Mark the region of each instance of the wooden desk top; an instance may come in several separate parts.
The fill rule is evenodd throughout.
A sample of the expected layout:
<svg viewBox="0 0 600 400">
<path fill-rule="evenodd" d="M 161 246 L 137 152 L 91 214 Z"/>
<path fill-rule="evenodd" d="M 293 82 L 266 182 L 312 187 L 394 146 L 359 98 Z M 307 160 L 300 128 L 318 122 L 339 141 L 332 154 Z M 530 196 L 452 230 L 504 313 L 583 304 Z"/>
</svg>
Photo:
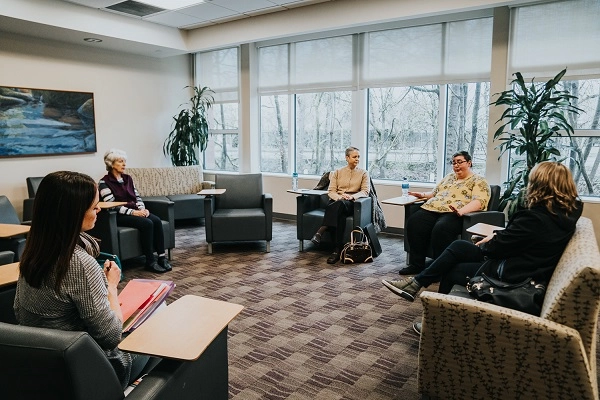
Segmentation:
<svg viewBox="0 0 600 400">
<path fill-rule="evenodd" d="M 488 224 L 484 223 L 477 223 L 471 227 L 466 230 L 468 233 L 475 235 L 486 237 L 493 233 L 497 230 L 503 230 L 506 228 L 502 227 Z"/>
<path fill-rule="evenodd" d="M 196 360 L 221 331 L 241 312 L 243 306 L 235 304 L 192 295 L 185 295 L 163 309 L 158 311 L 123 340 L 119 346 L 120 350 L 182 360 Z"/>
<path fill-rule="evenodd" d="M 196 194 L 201 195 L 209 196 L 212 195 L 218 195 L 222 194 L 226 192 L 226 189 L 204 189 L 199 192 Z"/>
<path fill-rule="evenodd" d="M 0 238 L 8 238 L 19 235 L 27 233 L 30 229 L 30 225 L 8 224 L 0 224 Z"/>
<path fill-rule="evenodd" d="M 111 208 L 124 205 L 128 203 L 126 202 L 99 202 L 98 205 L 100 208 L 105 209 Z"/>
<path fill-rule="evenodd" d="M 19 274 L 19 263 L 15 262 L 10 264 L 0 265 L 0 287 L 10 286 L 11 285 L 16 284 Z"/>
<path fill-rule="evenodd" d="M 326 194 L 329 192 L 326 190 L 304 189 L 298 189 L 296 190 L 288 189 L 287 192 L 302 195 L 321 195 Z"/>
<path fill-rule="evenodd" d="M 405 197 L 403 196 L 392 198 L 381 201 L 383 205 L 384 204 L 397 205 L 402 205 L 402 206 L 414 203 L 418 201 L 425 200 L 427 199 L 423 198 L 419 198 L 410 195 Z"/>
</svg>

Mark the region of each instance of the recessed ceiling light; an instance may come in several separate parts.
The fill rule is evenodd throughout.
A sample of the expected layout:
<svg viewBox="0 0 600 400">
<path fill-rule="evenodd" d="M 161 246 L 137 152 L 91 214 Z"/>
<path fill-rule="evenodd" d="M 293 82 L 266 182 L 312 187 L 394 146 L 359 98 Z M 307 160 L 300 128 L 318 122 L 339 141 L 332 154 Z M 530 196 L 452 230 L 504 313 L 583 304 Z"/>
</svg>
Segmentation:
<svg viewBox="0 0 600 400">
<path fill-rule="evenodd" d="M 94 43 L 99 43 L 103 41 L 102 39 L 97 38 L 93 38 L 89 37 L 91 38 L 84 38 L 83 40 L 87 42 Z"/>
<path fill-rule="evenodd" d="M 146 4 L 165 9 L 171 10 L 178 9 L 206 2 L 202 0 L 136 0 Z"/>
</svg>

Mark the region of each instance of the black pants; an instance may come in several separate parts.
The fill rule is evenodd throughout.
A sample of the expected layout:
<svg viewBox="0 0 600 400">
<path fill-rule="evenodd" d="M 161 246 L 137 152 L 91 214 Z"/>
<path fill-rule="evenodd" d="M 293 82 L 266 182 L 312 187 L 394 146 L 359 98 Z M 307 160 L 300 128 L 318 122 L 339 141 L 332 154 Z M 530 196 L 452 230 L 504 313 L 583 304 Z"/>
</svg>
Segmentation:
<svg viewBox="0 0 600 400">
<path fill-rule="evenodd" d="M 148 217 L 142 217 L 130 215 L 117 214 L 117 226 L 131 227 L 139 230 L 140 232 L 142 250 L 146 258 L 146 263 L 152 262 L 154 258 L 153 253 L 155 249 L 158 255 L 165 253 L 164 236 L 161 219 L 157 216 L 150 213 Z"/>
<path fill-rule="evenodd" d="M 484 257 L 480 248 L 469 241 L 461 240 L 456 240 L 450 244 L 434 262 L 429 265 L 426 269 L 413 278 L 424 287 L 436 282 L 440 281 L 439 293 L 449 293 L 453 286 L 457 284 L 464 286 L 475 274 L 484 262 Z"/>
<path fill-rule="evenodd" d="M 461 234 L 462 228 L 462 218 L 453 213 L 441 213 L 429 211 L 421 208 L 410 215 L 406 224 L 406 239 L 409 245 L 410 258 L 409 264 L 422 270 L 425 266 L 425 262 L 426 256 L 430 243 L 433 251 L 433 258 L 435 259 Z"/>
<path fill-rule="evenodd" d="M 340 251 L 344 244 L 344 236 L 346 221 L 346 217 L 353 214 L 354 205 L 354 201 L 345 200 L 341 199 L 336 201 L 331 200 L 327 206 L 324 214 L 323 225 L 328 227 L 336 250 Z"/>
</svg>

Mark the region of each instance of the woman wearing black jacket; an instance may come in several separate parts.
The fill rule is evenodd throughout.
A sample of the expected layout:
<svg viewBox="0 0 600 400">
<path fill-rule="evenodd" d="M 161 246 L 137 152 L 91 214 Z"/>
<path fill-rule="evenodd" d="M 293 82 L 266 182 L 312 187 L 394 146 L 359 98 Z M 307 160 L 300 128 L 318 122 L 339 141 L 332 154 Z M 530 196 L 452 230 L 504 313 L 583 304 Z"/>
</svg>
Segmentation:
<svg viewBox="0 0 600 400">
<path fill-rule="evenodd" d="M 527 191 L 527 209 L 517 212 L 511 219 L 505 229 L 496 231 L 475 244 L 468 241 L 459 240 L 454 242 L 427 268 L 418 275 L 397 281 L 381 281 L 388 289 L 407 300 L 412 301 L 422 287 L 426 287 L 435 282 L 440 282 L 439 293 L 449 293 L 454 284 L 464 285 L 474 276 L 485 260 L 489 260 L 485 270 L 491 273 L 491 277 L 510 283 L 520 282 L 530 277 L 537 283 L 547 285 L 566 246 L 574 233 L 576 224 L 583 210 L 583 204 L 578 198 L 576 186 L 571 173 L 565 165 L 555 162 L 542 162 L 531 169 Z"/>
</svg>

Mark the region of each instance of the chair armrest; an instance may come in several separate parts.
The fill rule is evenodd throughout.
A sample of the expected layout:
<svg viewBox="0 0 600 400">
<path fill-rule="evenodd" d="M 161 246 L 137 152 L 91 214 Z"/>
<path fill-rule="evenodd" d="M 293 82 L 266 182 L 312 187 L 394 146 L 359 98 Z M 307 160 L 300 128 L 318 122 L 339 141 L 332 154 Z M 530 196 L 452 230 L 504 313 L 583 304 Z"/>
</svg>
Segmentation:
<svg viewBox="0 0 600 400">
<path fill-rule="evenodd" d="M 303 223 L 303 215 L 308 212 L 319 208 L 321 196 L 309 195 L 300 195 L 296 197 L 297 210 L 296 215 L 297 234 L 297 238 L 302 238 L 304 230 Z"/>
<path fill-rule="evenodd" d="M 33 206 L 34 202 L 34 198 L 23 199 L 23 221 L 31 221 L 32 217 Z"/>
<path fill-rule="evenodd" d="M 268 241 L 272 240 L 272 230 L 273 208 L 273 199 L 272 194 L 268 193 L 263 193 L 263 206 L 267 223 L 266 226 L 266 240 Z"/>
<path fill-rule="evenodd" d="M 484 223 L 492 225 L 500 226 L 505 227 L 505 215 L 503 212 L 495 211 L 480 211 L 478 212 L 474 212 L 463 215 L 463 227 L 461 237 L 461 239 L 466 240 L 470 240 L 471 234 L 467 233 L 466 230 L 471 227 L 478 223 Z"/>
<path fill-rule="evenodd" d="M 0 265 L 2 265 L 9 264 L 14 262 L 15 254 L 11 251 L 8 250 L 4 251 L 0 251 Z"/>
<path fill-rule="evenodd" d="M 97 219 L 94 228 L 88 231 L 90 235 L 100 240 L 100 248 L 102 252 L 113 254 L 121 257 L 119 249 L 117 230 L 117 222 L 116 220 L 117 212 L 113 210 L 101 210 L 97 215 Z"/>
<path fill-rule="evenodd" d="M 423 292 L 420 297 L 423 305 L 423 323 L 419 349 L 418 388 L 420 393 L 436 398 L 465 398 L 465 390 L 470 398 L 483 398 L 494 397 L 517 398 L 519 393 L 527 393 L 533 398 L 570 398 L 569 393 L 578 393 L 573 397 L 593 399 L 596 374 L 589 364 L 581 338 L 578 331 L 563 325 L 518 311 L 461 297 L 430 292 Z"/>
<path fill-rule="evenodd" d="M 174 223 L 174 202 L 166 200 L 158 200 L 150 199 L 148 200 L 143 200 L 146 207 L 151 213 L 157 216 L 162 220 L 172 222 Z"/>
<path fill-rule="evenodd" d="M 359 225 L 363 229 L 372 219 L 372 201 L 371 197 L 363 197 L 355 200 L 353 210 L 354 210 L 353 219 L 354 223 Z"/>
<path fill-rule="evenodd" d="M 213 222 L 212 217 L 214 213 L 216 205 L 214 196 L 208 196 L 204 198 L 204 205 L 205 227 L 206 240 L 208 243 L 212 243 L 213 229 Z"/>
</svg>

